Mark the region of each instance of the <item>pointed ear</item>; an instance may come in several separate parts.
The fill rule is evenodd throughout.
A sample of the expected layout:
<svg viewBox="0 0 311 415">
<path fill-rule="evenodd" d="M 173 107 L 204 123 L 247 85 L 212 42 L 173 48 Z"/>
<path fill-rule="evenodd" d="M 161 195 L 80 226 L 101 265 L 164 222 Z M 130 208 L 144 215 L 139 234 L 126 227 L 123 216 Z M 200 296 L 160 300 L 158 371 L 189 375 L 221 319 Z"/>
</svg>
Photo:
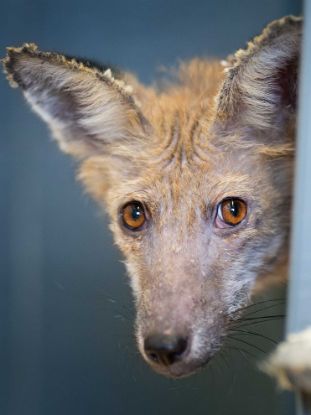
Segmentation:
<svg viewBox="0 0 311 415">
<path fill-rule="evenodd" d="M 32 107 L 50 127 L 62 150 L 79 158 L 83 158 L 103 152 L 109 144 L 115 145 L 121 141 L 136 140 L 143 136 L 149 128 L 149 124 L 142 114 L 132 95 L 131 87 L 126 85 L 123 80 L 116 80 L 110 69 L 103 71 L 86 63 L 54 53 L 48 53 L 40 52 L 34 44 L 26 44 L 20 48 L 8 48 L 8 54 L 4 61 L 4 67 L 12 86 L 17 86 L 21 87 L 26 98 Z"/>
<path fill-rule="evenodd" d="M 248 45 L 246 50 L 239 50 L 233 57 L 229 59 L 228 66 L 225 70 L 226 76 L 217 98 L 216 126 L 244 126 L 262 130 L 269 128 L 276 128 L 285 126 L 289 120 L 295 117 L 298 81 L 297 82 L 302 28 L 302 19 L 289 16 L 273 22 L 264 29 L 261 35 L 254 38 Z"/>
</svg>

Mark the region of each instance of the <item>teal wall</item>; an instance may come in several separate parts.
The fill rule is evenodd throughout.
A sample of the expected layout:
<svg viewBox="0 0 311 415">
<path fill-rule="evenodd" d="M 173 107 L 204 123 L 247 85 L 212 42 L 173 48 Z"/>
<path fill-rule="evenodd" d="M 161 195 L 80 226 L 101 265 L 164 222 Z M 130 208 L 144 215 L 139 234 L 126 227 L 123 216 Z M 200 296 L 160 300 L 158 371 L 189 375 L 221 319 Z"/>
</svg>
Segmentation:
<svg viewBox="0 0 311 415">
<path fill-rule="evenodd" d="M 10 90 L 3 75 L 0 79 L 0 231 L 0 415 L 129 415 L 214 414 L 231 415 L 292 414 L 292 404 L 288 396 L 279 394 L 272 381 L 251 367 L 246 359 L 255 360 L 238 352 L 227 351 L 200 374 L 184 380 L 174 381 L 162 378 L 150 371 L 138 355 L 133 336 L 133 310 L 130 291 L 120 256 L 113 244 L 105 218 L 84 194 L 74 179 L 74 163 L 60 152 L 49 138 L 47 128 L 28 108 L 18 91 Z M 159 65 L 170 65 L 181 59 L 197 56 L 224 56 L 242 46 L 270 20 L 290 13 L 299 14 L 302 3 L 292 0 L 243 0 L 239 1 L 177 0 L 90 0 L 86 1 L 74 0 L 12 0 L 0 2 L 0 54 L 4 55 L 6 45 L 18 45 L 26 41 L 35 41 L 43 49 L 51 49 L 113 63 L 136 72 L 143 81 L 151 82 Z M 275 339 L 280 336 L 282 323 L 271 322 L 262 331 Z M 269 342 L 252 341 L 258 347 L 269 350 Z M 251 353 L 261 358 L 260 350 L 244 345 Z"/>
</svg>

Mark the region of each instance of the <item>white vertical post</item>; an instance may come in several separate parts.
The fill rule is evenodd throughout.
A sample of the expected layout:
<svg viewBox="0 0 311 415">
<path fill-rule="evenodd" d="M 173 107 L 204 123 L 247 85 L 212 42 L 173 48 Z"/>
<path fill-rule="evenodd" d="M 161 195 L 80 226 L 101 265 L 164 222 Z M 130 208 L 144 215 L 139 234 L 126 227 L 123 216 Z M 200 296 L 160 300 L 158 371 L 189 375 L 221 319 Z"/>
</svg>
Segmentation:
<svg viewBox="0 0 311 415">
<path fill-rule="evenodd" d="M 302 47 L 300 77 L 299 96 L 299 107 L 297 141 L 296 150 L 296 162 L 294 195 L 293 218 L 292 236 L 291 243 L 291 257 L 289 291 L 287 330 L 287 334 L 302 331 L 311 325 L 311 0 L 304 1 L 304 30 Z M 298 403 L 297 414 L 302 415 L 310 414 L 310 409 L 308 410 L 298 396 Z"/>
</svg>

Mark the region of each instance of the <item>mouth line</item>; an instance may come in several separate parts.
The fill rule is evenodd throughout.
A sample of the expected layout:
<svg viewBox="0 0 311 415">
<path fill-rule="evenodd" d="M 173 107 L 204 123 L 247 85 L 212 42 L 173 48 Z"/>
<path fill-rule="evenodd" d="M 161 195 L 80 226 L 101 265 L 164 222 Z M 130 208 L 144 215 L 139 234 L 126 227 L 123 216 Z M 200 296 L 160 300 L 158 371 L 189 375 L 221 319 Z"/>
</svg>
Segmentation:
<svg viewBox="0 0 311 415">
<path fill-rule="evenodd" d="M 176 379 L 180 379 L 188 377 L 206 368 L 210 363 L 213 358 L 206 358 L 203 360 L 192 362 L 185 363 L 181 362 L 177 362 L 170 366 L 159 366 L 155 364 L 150 363 L 150 361 L 147 362 L 149 367 L 154 371 L 159 374 L 169 378 Z"/>
</svg>

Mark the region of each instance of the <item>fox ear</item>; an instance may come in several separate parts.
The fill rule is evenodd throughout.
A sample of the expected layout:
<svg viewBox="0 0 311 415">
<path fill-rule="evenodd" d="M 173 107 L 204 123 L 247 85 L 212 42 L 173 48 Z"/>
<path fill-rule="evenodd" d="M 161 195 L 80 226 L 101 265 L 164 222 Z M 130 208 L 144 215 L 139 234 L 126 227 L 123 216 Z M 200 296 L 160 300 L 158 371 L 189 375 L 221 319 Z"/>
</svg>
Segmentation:
<svg viewBox="0 0 311 415">
<path fill-rule="evenodd" d="M 267 128 L 284 126 L 290 117 L 295 115 L 296 110 L 299 57 L 303 19 L 289 16 L 270 23 L 261 34 L 248 43 L 246 50 L 239 50 L 233 57 L 229 58 L 228 65 L 225 70 L 226 76 L 217 99 L 216 124 L 221 125 L 255 127 L 253 128 L 263 130 Z"/>
<path fill-rule="evenodd" d="M 110 69 L 104 71 L 73 59 L 54 53 L 46 53 L 38 51 L 35 44 L 26 44 L 19 48 L 8 48 L 8 54 L 4 61 L 4 67 L 12 86 L 20 86 L 26 98 L 32 107 L 50 127 L 62 150 L 79 158 L 83 158 L 105 151 L 106 146 L 110 144 L 114 145 L 121 141 L 142 137 L 149 125 L 136 104 L 131 92 L 131 87 L 126 85 L 122 80 L 116 80 Z"/>
</svg>

